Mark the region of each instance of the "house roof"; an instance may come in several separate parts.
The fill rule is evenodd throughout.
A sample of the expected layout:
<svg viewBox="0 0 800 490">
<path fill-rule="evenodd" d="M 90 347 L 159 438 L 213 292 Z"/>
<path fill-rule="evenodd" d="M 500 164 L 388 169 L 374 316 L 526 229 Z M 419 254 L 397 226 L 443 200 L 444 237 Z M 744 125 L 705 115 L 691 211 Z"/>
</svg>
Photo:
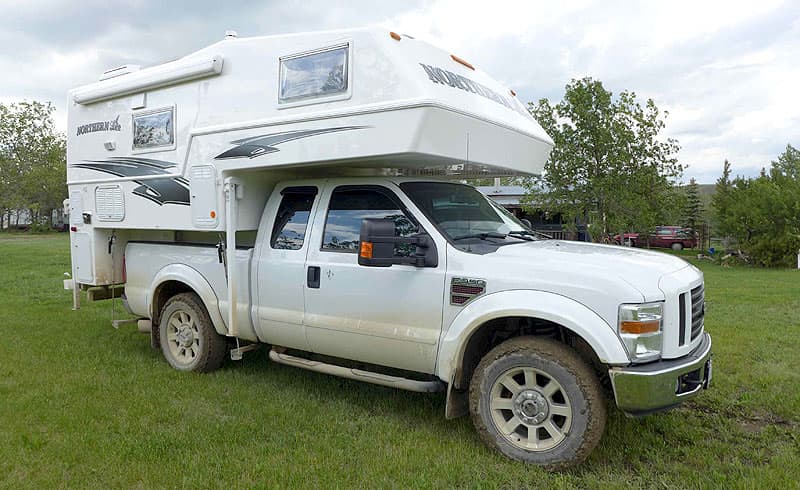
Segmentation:
<svg viewBox="0 0 800 490">
<path fill-rule="evenodd" d="M 505 207 L 519 207 L 521 199 L 526 195 L 527 191 L 525 187 L 521 186 L 477 186 L 476 188 L 482 193 L 497 203 Z"/>
</svg>

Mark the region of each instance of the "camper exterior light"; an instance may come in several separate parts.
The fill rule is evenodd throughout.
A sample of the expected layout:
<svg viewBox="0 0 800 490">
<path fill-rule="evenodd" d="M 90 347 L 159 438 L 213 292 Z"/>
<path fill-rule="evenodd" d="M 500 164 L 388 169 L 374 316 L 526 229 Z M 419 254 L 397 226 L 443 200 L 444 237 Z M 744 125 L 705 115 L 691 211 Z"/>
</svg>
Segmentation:
<svg viewBox="0 0 800 490">
<path fill-rule="evenodd" d="M 461 58 L 455 55 L 451 54 L 451 58 L 458 63 L 472 70 L 475 70 L 475 68 L 472 64 Z"/>
</svg>

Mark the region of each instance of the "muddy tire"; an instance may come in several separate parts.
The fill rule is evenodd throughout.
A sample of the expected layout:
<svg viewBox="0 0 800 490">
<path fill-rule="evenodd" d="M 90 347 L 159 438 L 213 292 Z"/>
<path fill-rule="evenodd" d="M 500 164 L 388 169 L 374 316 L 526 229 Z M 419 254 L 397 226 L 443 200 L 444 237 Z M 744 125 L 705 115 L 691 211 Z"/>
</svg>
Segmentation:
<svg viewBox="0 0 800 490">
<path fill-rule="evenodd" d="M 571 348 L 554 340 L 532 337 L 519 337 L 507 341 L 494 348 L 482 359 L 475 371 L 470 386 L 470 410 L 475 427 L 485 443 L 512 459 L 539 465 L 552 471 L 567 468 L 583 462 L 599 442 L 605 427 L 607 411 L 600 382 L 591 367 Z"/>
<path fill-rule="evenodd" d="M 217 333 L 203 303 L 195 293 L 181 293 L 170 298 L 166 303 L 160 315 L 159 330 L 160 345 L 162 353 L 171 366 L 180 371 L 209 372 L 219 368 L 222 364 L 227 354 L 227 343 L 225 338 Z"/>
</svg>

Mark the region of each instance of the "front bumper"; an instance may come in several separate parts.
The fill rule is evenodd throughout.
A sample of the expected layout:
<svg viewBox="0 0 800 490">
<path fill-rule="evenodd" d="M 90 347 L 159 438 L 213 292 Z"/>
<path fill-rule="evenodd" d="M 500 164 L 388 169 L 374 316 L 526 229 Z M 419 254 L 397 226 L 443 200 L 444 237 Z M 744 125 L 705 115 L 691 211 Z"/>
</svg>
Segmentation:
<svg viewBox="0 0 800 490">
<path fill-rule="evenodd" d="M 661 361 L 643 365 L 608 369 L 617 406 L 628 415 L 639 416 L 672 408 L 693 397 L 709 387 L 711 379 L 711 336 L 705 332 L 701 342 L 692 352 L 681 358 Z"/>
</svg>

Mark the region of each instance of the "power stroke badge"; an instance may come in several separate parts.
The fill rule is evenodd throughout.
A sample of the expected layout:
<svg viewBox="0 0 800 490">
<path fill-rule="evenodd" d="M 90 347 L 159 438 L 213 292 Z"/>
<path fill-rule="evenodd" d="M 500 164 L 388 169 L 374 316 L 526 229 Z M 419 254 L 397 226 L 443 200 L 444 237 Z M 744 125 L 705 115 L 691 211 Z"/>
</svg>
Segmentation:
<svg viewBox="0 0 800 490">
<path fill-rule="evenodd" d="M 121 131 L 121 126 L 119 122 L 119 116 L 118 114 L 114 120 L 94 122 L 78 126 L 77 129 L 77 136 L 80 136 L 84 134 L 103 131 Z"/>
</svg>

